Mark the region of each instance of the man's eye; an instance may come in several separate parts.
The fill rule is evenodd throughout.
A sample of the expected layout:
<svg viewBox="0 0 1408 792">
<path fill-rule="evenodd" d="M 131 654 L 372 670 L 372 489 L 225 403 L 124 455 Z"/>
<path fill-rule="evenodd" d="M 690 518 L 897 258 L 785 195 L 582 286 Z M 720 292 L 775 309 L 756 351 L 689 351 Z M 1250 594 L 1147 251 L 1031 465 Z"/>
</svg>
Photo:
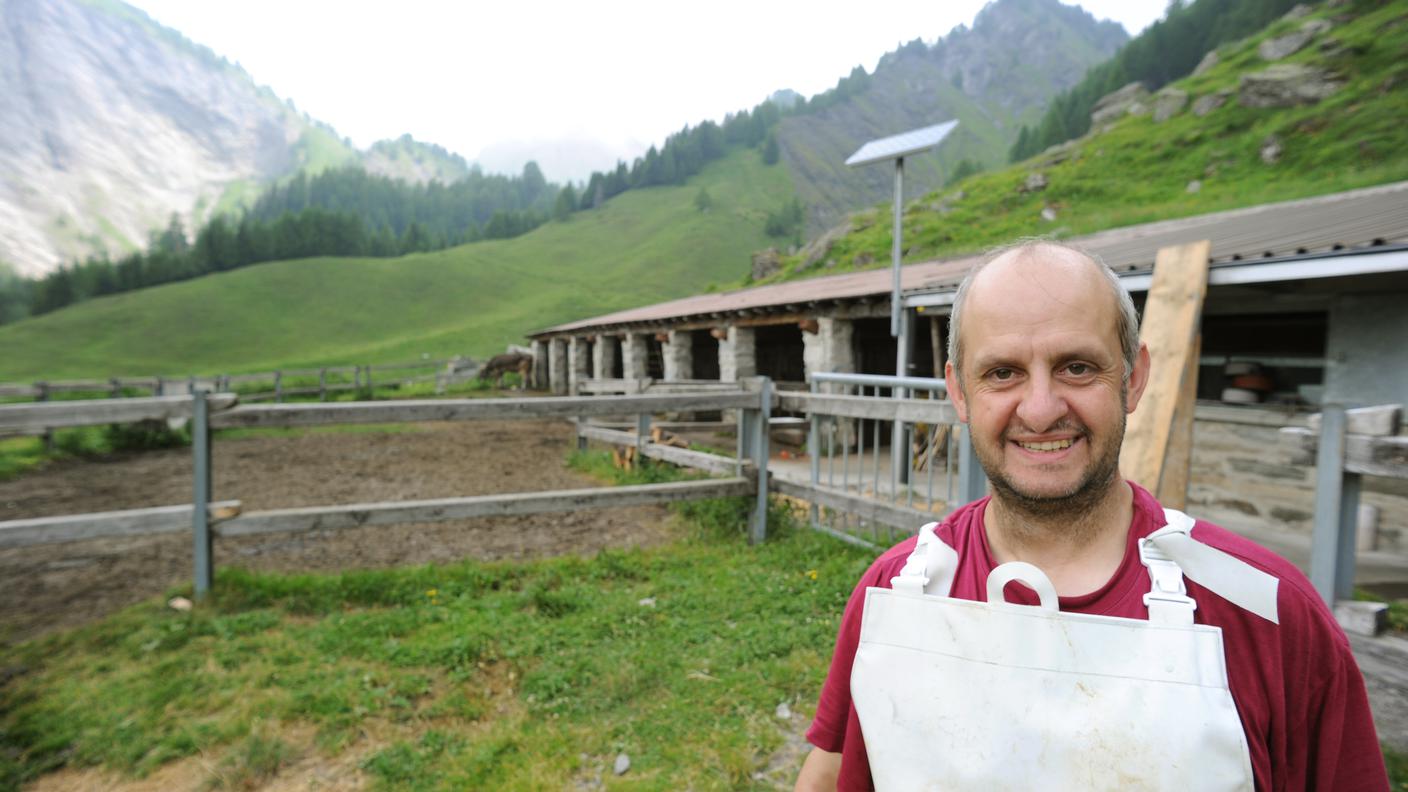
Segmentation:
<svg viewBox="0 0 1408 792">
<path fill-rule="evenodd" d="M 1091 372 L 1092 368 L 1088 365 L 1083 363 L 1072 363 L 1067 367 L 1067 371 L 1074 376 L 1083 376 Z"/>
<path fill-rule="evenodd" d="M 1001 381 L 1005 381 L 1011 379 L 1015 374 L 1014 370 L 1007 368 L 999 368 L 993 370 L 990 375 L 994 379 Z"/>
</svg>

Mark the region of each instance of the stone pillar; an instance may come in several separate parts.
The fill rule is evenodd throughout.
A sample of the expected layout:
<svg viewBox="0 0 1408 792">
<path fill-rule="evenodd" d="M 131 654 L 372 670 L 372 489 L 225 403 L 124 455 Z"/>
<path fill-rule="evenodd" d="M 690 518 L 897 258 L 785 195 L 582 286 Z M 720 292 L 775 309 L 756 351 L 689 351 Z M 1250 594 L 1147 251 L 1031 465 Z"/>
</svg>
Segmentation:
<svg viewBox="0 0 1408 792">
<path fill-rule="evenodd" d="M 619 336 L 597 335 L 594 359 L 594 379 L 611 379 L 619 351 Z"/>
<path fill-rule="evenodd" d="M 532 381 L 528 386 L 534 389 L 544 389 L 548 387 L 549 379 L 549 343 L 544 340 L 534 340 L 532 344 L 533 358 Z"/>
<path fill-rule="evenodd" d="M 569 390 L 568 369 L 568 344 L 566 338 L 553 338 L 550 343 L 551 347 L 549 358 L 549 383 L 551 392 L 558 395 L 565 395 Z"/>
<path fill-rule="evenodd" d="M 720 380 L 727 382 L 733 382 L 746 378 L 756 376 L 756 355 L 755 332 L 751 327 L 730 326 L 727 331 L 727 338 L 719 341 Z"/>
<path fill-rule="evenodd" d="M 692 336 L 690 331 L 671 330 L 668 334 L 668 339 L 663 348 L 664 379 L 668 381 L 692 379 Z"/>
<path fill-rule="evenodd" d="M 568 353 L 569 361 L 568 392 L 573 394 L 577 393 L 578 385 L 591 378 L 590 341 L 586 336 L 574 336 L 571 340 Z"/>
<path fill-rule="evenodd" d="M 648 347 L 646 335 L 634 333 L 628 333 L 623 336 L 622 344 L 623 364 L 623 374 L 625 379 L 643 379 L 647 377 L 648 367 Z"/>
<path fill-rule="evenodd" d="M 847 320 L 828 318 L 817 319 L 818 328 L 816 333 L 803 332 L 805 370 L 807 374 L 822 372 L 835 372 L 852 373 L 856 370 L 853 346 L 853 324 Z M 827 388 L 822 391 L 842 390 L 839 388 Z"/>
</svg>

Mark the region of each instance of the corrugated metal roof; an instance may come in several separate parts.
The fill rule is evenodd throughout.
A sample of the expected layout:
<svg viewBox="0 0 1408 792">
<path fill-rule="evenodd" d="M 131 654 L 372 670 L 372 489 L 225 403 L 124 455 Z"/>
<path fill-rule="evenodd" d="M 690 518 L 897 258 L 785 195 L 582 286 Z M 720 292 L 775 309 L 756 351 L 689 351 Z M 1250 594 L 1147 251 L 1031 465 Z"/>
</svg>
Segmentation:
<svg viewBox="0 0 1408 792">
<path fill-rule="evenodd" d="M 1114 229 L 1070 240 L 1091 250 L 1118 272 L 1152 269 L 1155 252 L 1162 247 L 1203 239 L 1211 239 L 1213 263 L 1320 253 L 1376 245 L 1408 243 L 1408 185 L 1407 181 L 1342 193 Z M 763 286 L 715 294 L 704 294 L 604 315 L 548 328 L 532 335 L 553 335 L 584 329 L 651 323 L 674 322 L 713 315 L 867 297 L 889 297 L 892 273 L 886 268 Z M 954 288 L 979 256 L 966 256 L 907 265 L 902 270 L 902 288 L 907 292 Z"/>
</svg>

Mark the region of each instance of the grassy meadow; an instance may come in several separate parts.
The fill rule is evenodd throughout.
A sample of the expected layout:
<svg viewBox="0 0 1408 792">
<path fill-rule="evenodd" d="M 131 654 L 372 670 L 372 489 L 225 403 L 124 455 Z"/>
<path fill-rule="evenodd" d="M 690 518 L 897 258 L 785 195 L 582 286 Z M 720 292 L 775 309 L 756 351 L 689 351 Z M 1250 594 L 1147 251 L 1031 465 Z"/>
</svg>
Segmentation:
<svg viewBox="0 0 1408 792">
<path fill-rule="evenodd" d="M 662 548 L 517 563 L 474 563 L 325 575 L 254 574 L 223 567 L 210 600 L 183 614 L 155 599 L 78 630 L 1 650 L 0 665 L 14 675 L 0 690 L 0 789 L 59 768 L 103 767 L 121 777 L 146 776 L 183 760 L 199 762 L 209 788 L 250 788 L 309 760 L 351 763 L 379 789 L 568 789 L 599 777 L 611 789 L 770 789 L 796 771 L 797 743 L 822 682 L 843 603 L 871 554 L 796 527 L 785 509 L 775 508 L 770 542 L 750 548 L 742 534 L 748 499 L 729 499 L 676 506 L 679 540 Z M 679 475 L 664 466 L 617 474 L 602 451 L 575 455 L 574 466 L 622 481 L 660 481 Z M 792 748 L 784 767 L 768 768 L 790 737 Z M 612 767 L 622 752 L 630 758 L 631 770 L 618 777 Z M 797 713 L 790 721 L 777 717 L 783 703 Z"/>
<path fill-rule="evenodd" d="M 685 185 L 628 191 L 596 210 L 577 213 L 565 222 L 552 222 L 516 239 L 485 241 L 441 251 L 389 259 L 311 259 L 271 263 L 141 291 L 105 297 L 0 328 L 0 381 L 154 374 L 229 373 L 336 364 L 395 362 L 460 354 L 491 356 L 535 329 L 619 309 L 698 293 L 714 283 L 736 282 L 748 272 L 750 253 L 771 243 L 762 230 L 767 213 L 781 207 L 793 195 L 790 180 L 782 166 L 764 167 L 757 151 L 742 150 L 708 166 Z M 712 207 L 703 213 L 693 203 L 701 188 L 708 191 Z"/>
<path fill-rule="evenodd" d="M 1040 155 L 1011 167 L 971 177 L 906 206 L 904 236 L 908 262 L 975 251 L 1023 236 L 1050 234 L 1064 239 L 1110 228 L 1300 198 L 1408 179 L 1408 59 L 1408 1 L 1358 2 L 1332 10 L 1322 5 L 1310 16 L 1331 19 L 1335 27 L 1298 52 L 1278 62 L 1324 66 L 1345 81 L 1341 90 L 1316 104 L 1290 108 L 1264 109 L 1241 107 L 1236 100 L 1240 75 L 1270 66 L 1255 51 L 1263 39 L 1286 34 L 1304 21 L 1281 20 L 1260 34 L 1220 49 L 1220 64 L 1205 73 L 1172 84 L 1190 96 L 1184 110 L 1160 124 L 1149 114 L 1128 117 L 1071 144 L 1065 152 Z M 853 216 L 851 232 L 818 257 L 791 256 L 777 281 L 888 265 L 892 238 L 888 206 Z M 1196 98 L 1229 90 L 1226 103 L 1201 118 L 1190 111 Z M 1284 150 L 1276 164 L 1263 163 L 1260 154 L 1264 142 L 1275 135 Z M 1044 173 L 1049 186 L 1028 192 L 1022 188 L 1031 173 Z M 1048 207 L 1057 213 L 1054 221 L 1043 220 L 1040 213 Z M 1187 189 L 1193 180 L 1201 184 L 1195 193 Z"/>
</svg>

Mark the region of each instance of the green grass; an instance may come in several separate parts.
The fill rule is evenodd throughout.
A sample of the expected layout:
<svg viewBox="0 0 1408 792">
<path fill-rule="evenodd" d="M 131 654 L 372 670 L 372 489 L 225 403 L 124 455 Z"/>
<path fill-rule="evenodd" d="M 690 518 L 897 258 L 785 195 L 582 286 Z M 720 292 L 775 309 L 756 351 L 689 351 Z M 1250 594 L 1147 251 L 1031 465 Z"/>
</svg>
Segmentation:
<svg viewBox="0 0 1408 792">
<path fill-rule="evenodd" d="M 744 789 L 758 786 L 751 776 L 783 742 L 785 725 L 773 716 L 779 702 L 808 712 L 822 681 L 842 606 L 871 555 L 806 531 L 779 525 L 771 542 L 748 547 L 736 516 L 748 507 L 733 499 L 692 506 L 698 518 L 676 544 L 650 550 L 606 551 L 595 556 L 519 563 L 476 563 L 325 575 L 278 575 L 222 569 L 210 601 L 185 614 L 151 601 L 81 629 L 5 650 L 0 666 L 19 671 L 0 691 L 0 786 L 24 782 L 55 768 L 99 765 L 131 775 L 146 775 L 168 762 L 200 753 L 212 767 L 212 786 L 260 777 L 312 753 L 333 757 L 350 750 L 378 789 L 563 789 L 602 770 L 612 789 Z M 648 466 L 627 481 L 677 478 L 664 468 Z M 621 751 L 631 756 L 631 772 L 616 779 L 610 765 Z M 604 453 L 577 455 L 575 465 L 602 471 Z M 300 730 L 314 734 L 304 742 L 287 736 Z M 374 750 L 359 740 L 373 734 Z"/>
<path fill-rule="evenodd" d="M 1150 115 L 1124 118 L 1108 130 L 1076 142 L 1069 158 L 1057 163 L 1043 155 L 1005 169 L 977 175 L 906 206 L 904 236 L 907 260 L 914 261 L 978 250 L 1029 235 L 1076 236 L 1110 228 L 1324 194 L 1408 178 L 1408 64 L 1401 56 L 1408 48 L 1408 1 L 1381 2 L 1360 1 L 1345 9 L 1317 9 L 1317 16 L 1353 15 L 1321 38 L 1343 44 L 1341 54 L 1325 54 L 1318 40 L 1283 62 L 1323 65 L 1347 80 L 1342 90 L 1315 105 L 1283 109 L 1245 109 L 1236 102 L 1239 75 L 1269 66 L 1256 55 L 1256 45 L 1265 37 L 1286 32 L 1292 23 L 1281 22 L 1259 35 L 1223 48 L 1221 64 L 1206 74 L 1174 83 L 1191 97 L 1183 112 L 1159 124 Z M 787 260 L 778 280 L 888 265 L 892 237 L 888 210 L 862 213 L 853 221 L 854 230 L 808 268 L 800 255 Z M 1221 90 L 1233 91 L 1226 104 L 1200 119 L 1190 111 L 1194 99 Z M 1266 165 L 1259 154 L 1263 141 L 1275 134 L 1285 148 L 1279 163 Z M 1032 172 L 1044 172 L 1050 185 L 1042 191 L 1023 192 L 1021 187 Z M 1056 210 L 1057 220 L 1048 223 L 1039 217 L 1046 206 Z M 1192 195 L 1185 189 L 1193 179 L 1202 182 L 1200 191 Z"/>
<path fill-rule="evenodd" d="M 235 373 L 309 366 L 376 363 L 465 354 L 481 357 L 496 353 L 528 332 L 586 316 L 692 294 L 713 283 L 739 280 L 749 269 L 749 253 L 770 243 L 762 230 L 766 214 L 789 198 L 793 189 L 782 166 L 762 167 L 758 152 L 744 149 L 712 164 L 685 185 L 628 191 L 596 210 L 580 212 L 564 222 L 551 222 L 518 239 L 486 241 L 437 252 L 392 259 L 313 259 L 266 264 L 186 282 L 89 301 L 55 313 L 0 327 L 0 380 L 18 381 L 158 373 Z M 713 196 L 713 208 L 701 214 L 692 203 L 701 186 Z"/>
</svg>

